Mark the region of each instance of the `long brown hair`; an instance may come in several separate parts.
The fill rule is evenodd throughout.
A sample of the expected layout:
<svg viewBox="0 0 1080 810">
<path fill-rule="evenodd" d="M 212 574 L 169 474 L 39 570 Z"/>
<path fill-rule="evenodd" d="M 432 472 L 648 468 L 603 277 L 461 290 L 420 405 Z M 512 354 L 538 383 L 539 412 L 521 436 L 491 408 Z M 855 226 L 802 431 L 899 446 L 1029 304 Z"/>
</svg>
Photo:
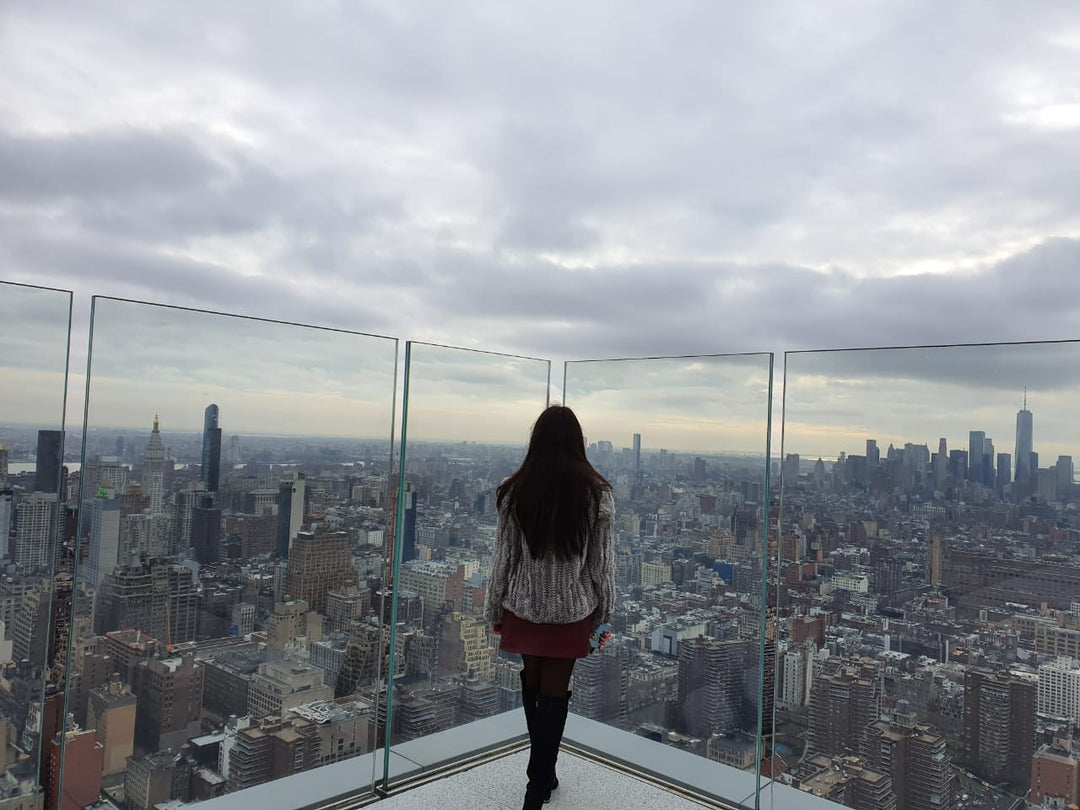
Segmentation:
<svg viewBox="0 0 1080 810">
<path fill-rule="evenodd" d="M 532 558 L 539 559 L 550 553 L 559 560 L 569 560 L 583 553 L 590 529 L 597 519 L 602 492 L 611 488 L 607 480 L 594 469 L 586 457 L 583 433 L 578 419 L 569 407 L 553 405 L 543 411 L 533 426 L 526 457 L 520 467 L 497 488 L 497 504 L 501 508 L 505 500 L 522 530 Z"/>
</svg>

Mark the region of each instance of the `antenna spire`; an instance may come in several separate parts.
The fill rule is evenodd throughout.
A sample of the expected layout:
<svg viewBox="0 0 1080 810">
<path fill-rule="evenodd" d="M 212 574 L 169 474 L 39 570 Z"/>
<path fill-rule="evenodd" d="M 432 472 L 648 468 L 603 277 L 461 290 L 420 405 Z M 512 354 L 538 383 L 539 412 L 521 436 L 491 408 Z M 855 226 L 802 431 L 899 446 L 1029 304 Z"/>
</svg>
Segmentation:
<svg viewBox="0 0 1080 810">
<path fill-rule="evenodd" d="M 1027 388 L 1025 385 L 1024 390 L 1024 398 L 1023 409 L 1026 410 Z"/>
</svg>

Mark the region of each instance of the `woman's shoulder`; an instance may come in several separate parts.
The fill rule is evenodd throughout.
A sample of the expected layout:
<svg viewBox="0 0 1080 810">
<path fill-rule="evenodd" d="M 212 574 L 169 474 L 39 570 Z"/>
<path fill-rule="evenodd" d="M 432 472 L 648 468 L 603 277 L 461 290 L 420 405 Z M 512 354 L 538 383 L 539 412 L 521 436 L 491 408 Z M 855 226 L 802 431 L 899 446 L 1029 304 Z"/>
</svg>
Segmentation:
<svg viewBox="0 0 1080 810">
<path fill-rule="evenodd" d="M 506 487 L 511 478 L 508 476 L 501 481 L 499 485 L 495 488 L 497 509 L 500 514 L 505 514 L 509 511 L 510 497 L 512 491 L 512 487 Z"/>
<path fill-rule="evenodd" d="M 607 515 L 613 515 L 615 510 L 614 496 L 611 487 L 605 487 L 600 490 L 599 510 L 600 514 Z"/>
</svg>

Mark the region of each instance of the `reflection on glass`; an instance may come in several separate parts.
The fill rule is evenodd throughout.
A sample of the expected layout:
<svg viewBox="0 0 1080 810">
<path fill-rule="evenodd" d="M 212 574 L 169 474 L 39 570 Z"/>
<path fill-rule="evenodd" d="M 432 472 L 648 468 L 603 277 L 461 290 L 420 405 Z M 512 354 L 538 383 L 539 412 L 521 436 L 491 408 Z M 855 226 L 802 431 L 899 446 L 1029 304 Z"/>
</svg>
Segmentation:
<svg viewBox="0 0 1080 810">
<path fill-rule="evenodd" d="M 1075 477 L 1078 343 L 1021 344 L 795 353 L 786 355 L 782 507 L 776 565 L 778 634 L 774 772 L 784 780 L 854 807 L 947 808 L 976 796 L 988 806 L 1012 806 L 1025 797 L 1033 805 L 1065 807 L 1075 802 L 1078 759 L 1072 742 L 1080 714 L 1080 496 Z"/>
<path fill-rule="evenodd" d="M 50 777 L 50 766 L 60 752 L 52 737 L 61 730 L 62 698 L 58 686 L 62 684 L 71 600 L 70 559 L 57 549 L 68 539 L 70 491 L 70 475 L 77 476 L 70 451 L 64 452 L 64 416 L 71 308 L 70 292 L 0 282 L 0 539 L 0 745 L 3 751 L 0 800 L 6 808 L 37 807 L 41 796 L 54 798 L 57 785 Z"/>
<path fill-rule="evenodd" d="M 548 361 L 416 343 L 407 346 L 400 468 L 403 475 L 397 491 L 401 512 L 397 519 L 394 634 L 385 641 L 392 649 L 394 691 L 390 700 L 392 745 L 520 707 L 519 662 L 498 654 L 498 640 L 484 620 L 484 601 L 497 520 L 494 488 L 521 463 L 532 423 L 547 404 L 550 370 Z"/>
<path fill-rule="evenodd" d="M 771 718 L 771 707 L 762 701 L 763 552 L 768 500 L 768 424 L 771 401 L 772 355 L 743 355 L 576 362 L 566 363 L 565 404 L 574 409 L 587 433 L 589 459 L 613 485 L 616 501 L 617 596 L 612 639 L 602 651 L 578 662 L 574 672 L 571 711 L 752 773 L 759 764 L 762 717 Z M 771 654 L 765 657 L 764 695 L 771 696 Z"/>
<path fill-rule="evenodd" d="M 388 517 L 396 352 L 393 339 L 95 297 L 81 479 L 74 617 L 66 706 L 69 728 L 64 755 L 64 791 L 85 805 L 103 796 L 127 807 L 147 810 L 161 803 L 209 798 L 375 750 L 376 695 L 351 676 L 352 653 L 379 623 Z"/>
</svg>

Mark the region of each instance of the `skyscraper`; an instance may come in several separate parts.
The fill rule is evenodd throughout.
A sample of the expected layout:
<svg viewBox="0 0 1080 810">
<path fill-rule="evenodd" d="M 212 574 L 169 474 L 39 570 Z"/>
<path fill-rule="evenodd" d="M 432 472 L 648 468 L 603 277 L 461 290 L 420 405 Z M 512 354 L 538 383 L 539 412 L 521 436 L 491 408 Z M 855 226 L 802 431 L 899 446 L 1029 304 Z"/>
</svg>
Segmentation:
<svg viewBox="0 0 1080 810">
<path fill-rule="evenodd" d="M 633 440 L 634 468 L 635 476 L 640 477 L 641 471 L 641 433 L 633 433 Z"/>
<path fill-rule="evenodd" d="M 866 462 L 869 469 L 874 469 L 880 464 L 880 450 L 875 439 L 866 439 Z"/>
<path fill-rule="evenodd" d="M 897 810 L 928 810 L 935 807 L 944 810 L 953 806 L 953 764 L 946 738 L 935 733 L 930 726 L 913 724 L 910 718 L 900 717 L 876 722 L 867 727 L 862 745 L 862 759 L 865 767 L 891 776 Z"/>
<path fill-rule="evenodd" d="M 630 651 L 620 644 L 608 644 L 605 649 L 580 660 L 573 673 L 573 689 L 575 704 L 575 713 L 590 719 L 610 724 L 620 724 L 626 722 L 630 669 Z"/>
<path fill-rule="evenodd" d="M 357 574 L 352 565 L 347 536 L 344 532 L 318 534 L 302 531 L 297 533 L 289 553 L 285 587 L 287 598 L 305 600 L 312 610 L 325 614 L 327 593 L 357 583 Z"/>
<path fill-rule="evenodd" d="M 278 522 L 275 554 L 282 559 L 287 559 L 292 542 L 303 524 L 308 500 L 308 494 L 303 473 L 296 473 L 294 478 L 280 482 L 278 496 Z"/>
<path fill-rule="evenodd" d="M 1057 482 L 1057 490 L 1059 499 L 1065 501 L 1070 493 L 1073 485 L 1074 473 L 1074 464 L 1071 456 L 1065 455 L 1059 455 L 1055 467 Z"/>
<path fill-rule="evenodd" d="M 37 453 L 35 477 L 35 491 L 40 492 L 57 493 L 59 489 L 62 460 L 62 432 L 57 430 L 38 430 Z"/>
<path fill-rule="evenodd" d="M 90 547 L 88 571 L 88 583 L 96 589 L 108 574 L 119 564 L 127 564 L 128 560 L 121 560 L 120 549 L 121 515 L 121 500 L 114 497 L 111 490 L 106 490 L 90 501 Z"/>
<path fill-rule="evenodd" d="M 163 511 L 164 499 L 164 463 L 165 457 L 164 448 L 159 430 L 159 418 L 155 415 L 151 434 L 144 459 L 145 490 L 150 499 L 149 509 L 151 514 L 159 514 Z"/>
<path fill-rule="evenodd" d="M 137 753 L 151 753 L 170 746 L 178 747 L 190 738 L 199 734 L 202 709 L 203 679 L 204 666 L 191 655 L 181 657 L 140 659 L 136 664 L 132 676 L 132 691 L 137 697 L 134 731 L 134 746 Z"/>
<path fill-rule="evenodd" d="M 939 451 L 932 456 L 932 467 L 934 479 L 934 485 L 937 490 L 943 487 L 946 476 L 948 474 L 949 458 L 946 439 L 943 437 L 939 439 Z"/>
<path fill-rule="evenodd" d="M 14 497 L 12 489 L 0 488 L 0 560 L 8 558 L 10 553 L 9 543 L 13 512 Z"/>
<path fill-rule="evenodd" d="M 828 671 L 816 677 L 811 688 L 809 732 L 807 742 L 807 752 L 814 754 L 826 754 L 831 756 L 857 753 L 864 733 L 871 724 L 879 719 L 882 688 L 882 665 L 868 658 L 856 661 L 840 661 L 831 665 Z"/>
<path fill-rule="evenodd" d="M 984 446 L 981 470 L 982 478 L 981 482 L 988 487 L 993 488 L 995 484 L 996 477 L 995 464 L 995 451 L 992 439 L 988 437 L 984 440 Z"/>
<path fill-rule="evenodd" d="M 0 444 L 0 489 L 6 489 L 9 466 L 9 452 Z"/>
<path fill-rule="evenodd" d="M 99 601 L 94 614 L 95 631 L 101 636 L 115 628 L 133 628 L 170 646 L 194 640 L 198 613 L 198 596 L 190 568 L 165 561 L 154 561 L 148 564 L 129 567 L 120 567 L 105 575 L 97 596 Z"/>
<path fill-rule="evenodd" d="M 11 556 L 14 563 L 22 569 L 35 569 L 45 567 L 49 558 L 51 540 L 57 535 L 57 500 L 54 494 L 46 492 L 38 492 L 22 498 L 16 506 L 16 531 Z"/>
<path fill-rule="evenodd" d="M 191 545 L 194 551 L 195 559 L 201 564 L 215 564 L 221 561 L 222 520 L 222 510 L 215 507 L 213 497 L 209 495 L 202 495 L 197 505 L 192 511 L 191 534 Z"/>
<path fill-rule="evenodd" d="M 954 450 L 949 451 L 949 458 L 948 471 L 950 475 L 959 480 L 966 480 L 968 477 L 968 452 L 963 450 Z"/>
<path fill-rule="evenodd" d="M 964 699 L 964 740 L 969 768 L 979 777 L 996 781 L 1004 779 L 1015 785 L 1027 786 L 1035 744 L 1035 720 L 1038 677 L 1024 673 L 1000 672 L 973 668 L 966 673 Z"/>
<path fill-rule="evenodd" d="M 999 493 L 1003 491 L 1011 482 L 1012 456 L 1007 453 L 997 453 L 997 460 L 996 488 Z"/>
<path fill-rule="evenodd" d="M 1031 455 L 1033 451 L 1033 416 L 1026 406 L 1026 389 L 1025 391 L 1024 404 L 1021 410 L 1017 412 L 1016 425 L 1016 444 L 1014 457 L 1016 466 L 1015 470 L 1014 481 L 1025 486 L 1031 486 L 1032 480 Z"/>
<path fill-rule="evenodd" d="M 982 483 L 983 477 L 983 461 L 986 436 L 985 431 L 969 431 L 969 438 L 968 463 L 968 480 L 977 483 Z"/>
<path fill-rule="evenodd" d="M 720 640 L 704 637 L 696 637 L 679 644 L 678 692 L 679 724 L 684 733 L 707 740 L 713 733 L 723 733 L 738 729 L 742 719 L 746 671 L 744 666 L 746 642 L 739 640 Z"/>
<path fill-rule="evenodd" d="M 218 425 L 219 417 L 219 407 L 215 404 L 211 404 L 205 409 L 200 478 L 206 486 L 207 491 L 218 492 L 220 477 L 221 447 L 222 431 Z"/>
</svg>

